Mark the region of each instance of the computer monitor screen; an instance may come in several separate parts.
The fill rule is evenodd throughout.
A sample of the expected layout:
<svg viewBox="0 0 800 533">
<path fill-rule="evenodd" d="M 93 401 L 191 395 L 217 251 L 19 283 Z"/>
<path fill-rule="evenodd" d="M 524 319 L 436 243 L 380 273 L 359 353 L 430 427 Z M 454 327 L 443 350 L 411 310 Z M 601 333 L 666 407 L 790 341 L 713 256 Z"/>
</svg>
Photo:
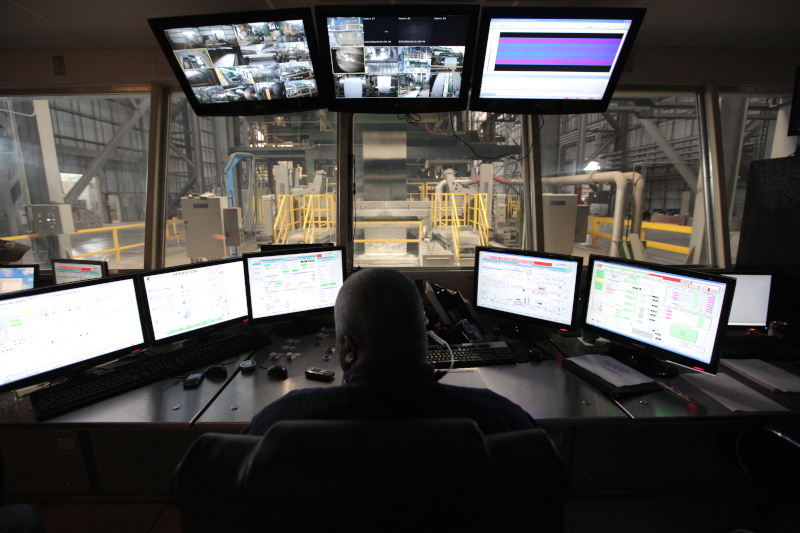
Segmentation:
<svg viewBox="0 0 800 533">
<path fill-rule="evenodd" d="M 728 326 L 767 327 L 767 322 L 771 282 L 772 275 L 768 274 L 750 273 L 726 273 L 725 276 L 734 277 L 737 281 L 728 322 Z"/>
<path fill-rule="evenodd" d="M 719 359 L 719 354 L 728 319 L 736 281 L 730 278 L 637 261 L 592 255 L 589 260 L 585 296 L 584 321 L 581 327 L 636 351 L 691 368 L 715 374 Z"/>
<path fill-rule="evenodd" d="M 92 365 L 101 364 L 145 346 L 145 338 L 141 322 L 134 276 L 129 276 L 65 286 L 56 286 L 0 296 L 0 390 L 7 390 L 42 382 L 54 377 L 59 377 Z"/>
<path fill-rule="evenodd" d="M 271 321 L 290 320 L 297 317 L 328 312 L 332 312 L 338 293 L 342 286 L 345 276 L 344 247 L 327 247 L 323 249 L 312 249 L 289 252 L 285 251 L 265 252 L 245 256 L 247 275 L 250 318 L 255 321 Z"/>
<path fill-rule="evenodd" d="M 147 324 L 153 343 L 158 344 L 175 341 L 187 337 L 242 322 L 247 318 L 247 303 L 243 260 L 235 259 L 174 267 L 142 275 L 147 314 Z"/>
<path fill-rule="evenodd" d="M 501 112 L 551 114 L 602 112 L 606 110 L 645 13 L 645 9 L 549 8 L 498 8 L 483 9 L 477 42 L 481 44 L 478 51 L 470 109 Z"/>
<path fill-rule="evenodd" d="M 259 115 L 317 109 L 322 107 L 317 85 L 317 73 L 320 64 L 310 7 L 296 9 L 202 15 L 149 20 L 152 29 L 196 115 Z"/>
<path fill-rule="evenodd" d="M 12 266 L 0 266 L 0 294 L 2 294 L 35 288 L 38 275 L 39 265 L 14 265 Z"/>
<path fill-rule="evenodd" d="M 425 5 L 370 6 L 317 6 L 316 13 L 321 48 L 327 67 L 322 83 L 332 98 L 328 105 L 331 110 L 368 113 L 427 112 L 466 109 L 474 52 L 478 11 L 476 6 L 440 6 Z"/>
<path fill-rule="evenodd" d="M 79 281 L 85 281 L 99 279 L 108 276 L 108 271 L 107 262 L 103 261 L 90 261 L 66 259 L 52 259 L 52 270 L 56 284 L 69 283 Z"/>
<path fill-rule="evenodd" d="M 507 249 L 477 247 L 475 263 L 475 306 L 477 310 L 505 317 L 519 323 L 548 328 L 571 330 L 577 323 L 578 298 L 582 258 L 558 254 Z"/>
</svg>

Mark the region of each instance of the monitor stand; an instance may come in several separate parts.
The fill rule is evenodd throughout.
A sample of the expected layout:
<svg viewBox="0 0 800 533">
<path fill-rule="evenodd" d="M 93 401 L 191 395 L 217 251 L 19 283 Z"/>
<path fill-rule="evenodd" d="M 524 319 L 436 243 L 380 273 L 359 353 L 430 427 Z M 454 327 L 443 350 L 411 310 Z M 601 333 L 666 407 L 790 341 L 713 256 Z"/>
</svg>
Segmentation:
<svg viewBox="0 0 800 533">
<path fill-rule="evenodd" d="M 675 377 L 678 373 L 677 368 L 668 362 L 659 359 L 649 354 L 645 354 L 612 342 L 608 344 L 608 354 L 612 357 L 632 368 L 650 377 Z"/>
<path fill-rule="evenodd" d="M 290 338 L 313 334 L 320 331 L 326 324 L 320 317 L 301 317 L 279 324 L 275 326 L 275 332 L 280 336 Z"/>
<path fill-rule="evenodd" d="M 508 322 L 502 322 L 498 325 L 501 335 L 511 338 L 529 342 L 534 342 L 545 341 L 549 339 L 549 333 L 547 329 L 529 325 L 523 322 L 510 321 Z"/>
</svg>

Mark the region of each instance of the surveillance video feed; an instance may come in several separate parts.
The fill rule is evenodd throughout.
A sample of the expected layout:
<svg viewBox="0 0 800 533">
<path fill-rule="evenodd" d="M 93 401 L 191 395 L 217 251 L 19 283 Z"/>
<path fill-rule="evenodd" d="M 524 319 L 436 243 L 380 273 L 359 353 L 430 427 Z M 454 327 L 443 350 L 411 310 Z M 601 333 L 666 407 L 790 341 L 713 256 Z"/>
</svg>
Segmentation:
<svg viewBox="0 0 800 533">
<path fill-rule="evenodd" d="M 302 20 L 283 21 L 170 29 L 165 31 L 176 58 L 197 100 L 202 104 L 226 103 L 248 100 L 266 100 L 314 97 L 318 96 L 317 87 L 304 26 Z"/>
<path fill-rule="evenodd" d="M 384 17 L 327 17 L 327 30 L 331 60 L 337 98 L 360 98 L 373 97 L 396 98 L 459 98 L 461 89 L 461 81 L 467 37 L 468 17 L 463 16 L 441 17 Z"/>
</svg>

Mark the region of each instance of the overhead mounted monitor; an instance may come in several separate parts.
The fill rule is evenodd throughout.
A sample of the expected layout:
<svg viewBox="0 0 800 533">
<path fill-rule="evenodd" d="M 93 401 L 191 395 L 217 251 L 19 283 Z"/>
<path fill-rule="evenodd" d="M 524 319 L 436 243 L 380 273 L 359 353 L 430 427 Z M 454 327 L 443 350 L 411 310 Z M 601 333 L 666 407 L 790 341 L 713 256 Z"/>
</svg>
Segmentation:
<svg viewBox="0 0 800 533">
<path fill-rule="evenodd" d="M 145 322 L 153 344 L 170 343 L 191 336 L 198 336 L 245 321 L 247 317 L 247 302 L 243 260 L 234 259 L 179 266 L 142 274 L 145 305 Z"/>
<path fill-rule="evenodd" d="M 329 96 L 328 108 L 334 111 L 369 113 L 418 113 L 466 109 L 470 76 L 475 53 L 475 33 L 477 26 L 478 6 L 447 6 L 419 4 L 384 6 L 367 5 L 353 6 L 316 6 L 315 11 L 325 69 L 320 74 L 321 91 Z"/>
<path fill-rule="evenodd" d="M 294 112 L 322 108 L 317 83 L 317 73 L 320 62 L 310 7 L 293 9 L 149 19 L 150 25 L 196 115 L 241 116 Z"/>
<path fill-rule="evenodd" d="M 584 297 L 585 303 L 581 327 L 631 350 L 636 357 L 656 358 L 707 373 L 716 373 L 720 357 L 721 346 L 725 333 L 737 281 L 732 278 L 637 261 L 592 255 L 589 259 Z"/>
<path fill-rule="evenodd" d="M 475 272 L 475 308 L 479 311 L 503 317 L 510 321 L 510 327 L 500 326 L 502 332 L 508 336 L 533 340 L 537 338 L 547 338 L 547 332 L 535 328 L 543 328 L 572 331 L 577 326 L 578 300 L 582 261 L 581 257 L 541 252 L 511 249 L 476 247 Z"/>
<path fill-rule="evenodd" d="M 0 343 L 0 392 L 63 377 L 109 361 L 142 348 L 147 344 L 142 327 L 136 285 L 133 275 L 65 285 L 54 286 L 17 293 L 0 295 L 0 331 L 5 332 Z"/>
<path fill-rule="evenodd" d="M 469 109 L 476 111 L 543 114 L 573 114 L 606 111 L 646 11 L 641 8 L 497 8 L 483 9 L 477 39 L 479 44 Z"/>
<path fill-rule="evenodd" d="M 37 263 L 32 265 L 20 265 L 0 266 L 0 294 L 2 294 L 35 288 L 38 280 L 39 266 Z"/>
</svg>

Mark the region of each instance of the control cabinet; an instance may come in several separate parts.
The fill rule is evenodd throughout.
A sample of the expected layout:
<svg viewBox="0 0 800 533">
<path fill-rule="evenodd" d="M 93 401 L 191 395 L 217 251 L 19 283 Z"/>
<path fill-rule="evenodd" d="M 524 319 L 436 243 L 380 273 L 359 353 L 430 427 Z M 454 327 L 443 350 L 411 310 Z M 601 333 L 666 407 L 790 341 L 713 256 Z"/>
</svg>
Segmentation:
<svg viewBox="0 0 800 533">
<path fill-rule="evenodd" d="M 240 246 L 244 244 L 244 239 L 241 212 L 241 208 L 236 207 L 234 208 L 223 208 L 223 220 L 225 232 L 226 244 L 229 246 Z"/>
<path fill-rule="evenodd" d="M 72 206 L 69 204 L 37 204 L 28 206 L 32 233 L 43 235 L 56 235 L 73 233 L 75 230 L 72 212 Z"/>
<path fill-rule="evenodd" d="M 181 208 L 184 221 L 187 255 L 192 258 L 225 258 L 230 256 L 231 252 L 226 242 L 223 210 L 228 209 L 228 197 L 207 196 L 181 198 Z"/>
</svg>

